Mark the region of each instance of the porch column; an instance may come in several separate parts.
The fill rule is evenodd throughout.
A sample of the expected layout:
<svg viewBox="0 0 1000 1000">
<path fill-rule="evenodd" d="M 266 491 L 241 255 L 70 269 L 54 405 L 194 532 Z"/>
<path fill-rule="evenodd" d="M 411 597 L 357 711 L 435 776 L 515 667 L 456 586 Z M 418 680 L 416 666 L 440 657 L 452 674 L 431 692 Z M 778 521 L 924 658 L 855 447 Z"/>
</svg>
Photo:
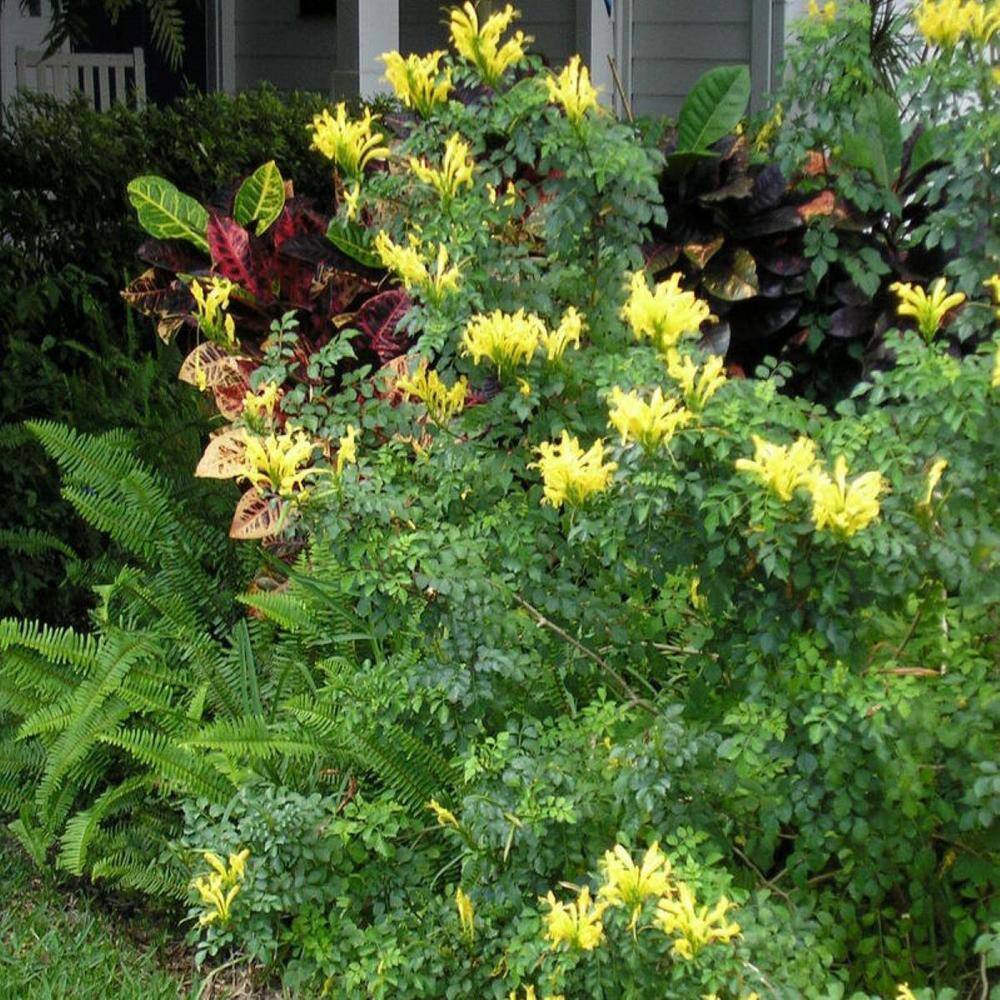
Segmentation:
<svg viewBox="0 0 1000 1000">
<path fill-rule="evenodd" d="M 207 90 L 233 94 L 236 90 L 235 67 L 235 0 L 209 0 L 205 7 L 206 17 L 206 36 Z"/>
<path fill-rule="evenodd" d="M 617 107 L 618 103 L 613 78 L 608 59 L 615 56 L 615 20 L 608 12 L 605 0 L 577 0 L 576 33 L 576 49 L 589 68 L 592 83 L 598 88 L 601 103 L 609 107 Z M 617 1 L 612 8 L 619 6 Z"/>
<path fill-rule="evenodd" d="M 382 78 L 384 67 L 378 57 L 388 51 L 397 50 L 399 45 L 399 0 L 339 0 L 337 11 L 337 67 L 333 74 L 332 89 L 336 97 L 358 96 L 368 98 L 387 91 L 389 87 Z"/>
</svg>

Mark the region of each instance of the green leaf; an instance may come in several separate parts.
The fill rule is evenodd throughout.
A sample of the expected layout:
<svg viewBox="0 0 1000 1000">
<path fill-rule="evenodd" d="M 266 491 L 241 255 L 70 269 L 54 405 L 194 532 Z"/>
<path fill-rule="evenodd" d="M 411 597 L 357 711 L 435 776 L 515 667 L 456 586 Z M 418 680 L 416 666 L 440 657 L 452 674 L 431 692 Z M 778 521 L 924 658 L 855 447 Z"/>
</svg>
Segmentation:
<svg viewBox="0 0 1000 1000">
<path fill-rule="evenodd" d="M 885 186 L 891 186 L 898 177 L 902 166 L 903 140 L 899 111 L 895 101 L 886 91 L 878 90 L 868 100 L 867 106 L 881 140 L 889 182 Z"/>
<path fill-rule="evenodd" d="M 748 66 L 718 66 L 702 75 L 690 92 L 681 110 L 678 122 L 678 152 L 698 151 L 703 150 L 730 132 L 738 123 L 745 112 L 750 98 L 751 86 Z"/>
<path fill-rule="evenodd" d="M 181 192 L 169 181 L 154 175 L 145 175 L 136 178 L 129 183 L 127 190 L 130 201 L 136 209 L 140 225 L 151 235 L 159 239 L 182 239 L 188 241 L 207 253 L 209 249 L 206 237 L 209 214 L 197 201 Z"/>
<path fill-rule="evenodd" d="M 332 219 L 327 230 L 327 238 L 340 250 L 349 257 L 368 267 L 382 269 L 381 258 L 371 249 L 372 242 L 368 230 L 357 224 L 336 219 Z"/>
<path fill-rule="evenodd" d="M 908 170 L 909 175 L 914 175 L 931 163 L 948 159 L 948 151 L 945 139 L 944 129 L 940 127 L 931 127 L 923 131 L 914 143 L 911 153 Z"/>
<path fill-rule="evenodd" d="M 271 226 L 281 213 L 285 203 L 284 181 L 274 160 L 271 160 L 260 167 L 244 180 L 236 195 L 234 205 L 234 218 L 246 228 L 252 220 L 257 222 L 256 233 L 259 237 Z"/>
</svg>

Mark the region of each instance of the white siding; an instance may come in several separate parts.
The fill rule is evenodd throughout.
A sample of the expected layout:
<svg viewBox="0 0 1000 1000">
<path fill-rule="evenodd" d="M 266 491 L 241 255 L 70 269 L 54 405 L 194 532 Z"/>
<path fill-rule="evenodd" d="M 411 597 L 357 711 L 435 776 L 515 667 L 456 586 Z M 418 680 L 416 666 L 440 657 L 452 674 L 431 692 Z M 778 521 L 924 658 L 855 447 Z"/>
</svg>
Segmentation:
<svg viewBox="0 0 1000 1000">
<path fill-rule="evenodd" d="M 7 0 L 0 8 L 0 100 L 7 102 L 13 99 L 16 91 L 16 74 L 15 55 L 18 47 L 30 50 L 41 50 L 45 48 L 44 41 L 49 25 L 50 4 L 44 1 L 40 6 L 41 14 L 33 18 L 22 9 L 18 0 Z"/>
<path fill-rule="evenodd" d="M 336 18 L 302 18 L 298 16 L 299 0 L 239 0 L 235 6 L 235 83 L 237 89 L 246 89 L 261 81 L 268 81 L 283 89 L 306 89 L 330 93 L 333 81 L 333 73 L 336 67 Z"/>
</svg>

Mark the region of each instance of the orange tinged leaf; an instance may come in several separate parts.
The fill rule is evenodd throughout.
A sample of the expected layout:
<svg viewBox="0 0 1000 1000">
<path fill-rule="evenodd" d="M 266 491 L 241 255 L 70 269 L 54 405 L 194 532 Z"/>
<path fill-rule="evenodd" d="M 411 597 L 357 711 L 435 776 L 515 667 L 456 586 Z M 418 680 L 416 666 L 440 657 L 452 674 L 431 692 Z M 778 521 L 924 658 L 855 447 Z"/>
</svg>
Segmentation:
<svg viewBox="0 0 1000 1000">
<path fill-rule="evenodd" d="M 285 502 L 275 498 L 268 498 L 255 488 L 251 488 L 239 499 L 229 531 L 229 537 L 238 540 L 266 539 L 276 536 L 283 521 L 287 506 Z"/>
<path fill-rule="evenodd" d="M 195 470 L 195 476 L 200 478 L 229 479 L 236 477 L 242 470 L 245 459 L 245 443 L 242 431 L 236 430 L 226 430 L 211 438 Z"/>
<path fill-rule="evenodd" d="M 238 363 L 245 359 L 230 355 L 216 344 L 206 341 L 197 345 L 185 359 L 181 366 L 178 377 L 181 381 L 203 388 L 213 388 L 217 386 L 238 384 L 246 381 Z"/>
</svg>

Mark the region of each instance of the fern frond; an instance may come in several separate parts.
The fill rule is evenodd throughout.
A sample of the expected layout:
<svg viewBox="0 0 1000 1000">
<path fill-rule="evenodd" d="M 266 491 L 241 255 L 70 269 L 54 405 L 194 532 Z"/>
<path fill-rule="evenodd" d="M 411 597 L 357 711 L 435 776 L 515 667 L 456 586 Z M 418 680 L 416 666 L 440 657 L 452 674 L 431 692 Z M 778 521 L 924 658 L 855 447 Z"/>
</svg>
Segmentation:
<svg viewBox="0 0 1000 1000">
<path fill-rule="evenodd" d="M 69 559 L 75 559 L 76 555 L 70 547 L 60 539 L 46 532 L 36 529 L 20 529 L 16 530 L 0 529 L 0 550 L 15 554 L 34 558 L 50 552 L 55 552 Z"/>
<path fill-rule="evenodd" d="M 258 592 L 237 595 L 236 600 L 252 609 L 289 632 L 294 632 L 308 629 L 315 624 L 315 620 L 309 608 L 298 598 L 286 592 Z"/>
<path fill-rule="evenodd" d="M 184 746 L 222 751 L 229 757 L 245 757 L 251 760 L 264 760 L 279 755 L 291 757 L 300 757 L 318 754 L 324 750 L 323 742 L 306 734 L 299 736 L 291 734 L 287 729 L 277 725 L 270 725 L 264 720 L 255 717 L 239 720 L 223 720 L 207 726 L 195 736 L 184 740 Z"/>
<path fill-rule="evenodd" d="M 121 887 L 154 896 L 183 899 L 187 896 L 185 873 L 178 867 L 168 867 L 161 864 L 154 866 L 149 863 L 149 859 L 132 850 L 123 850 L 96 861 L 91 868 L 91 877 L 94 881 L 105 879 Z"/>
<path fill-rule="evenodd" d="M 149 12 L 153 41 L 172 70 L 177 70 L 181 67 L 184 50 L 184 30 L 183 17 L 174 0 L 146 0 L 146 7 Z"/>
<path fill-rule="evenodd" d="M 55 663 L 61 663 L 77 669 L 79 673 L 86 675 L 93 669 L 97 654 L 98 642 L 94 636 L 77 632 L 71 628 L 56 628 L 37 621 L 23 621 L 8 618 L 0 621 L 0 651 L 16 646 L 34 650 Z"/>
</svg>

